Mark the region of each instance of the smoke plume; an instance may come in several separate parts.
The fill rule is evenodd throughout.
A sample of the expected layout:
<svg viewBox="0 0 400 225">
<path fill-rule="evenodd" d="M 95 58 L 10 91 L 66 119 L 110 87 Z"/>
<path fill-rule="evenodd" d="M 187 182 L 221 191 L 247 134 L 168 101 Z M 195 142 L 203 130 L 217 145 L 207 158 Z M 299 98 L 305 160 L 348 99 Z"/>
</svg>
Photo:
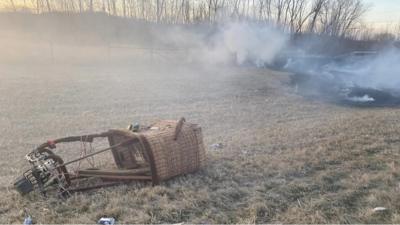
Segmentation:
<svg viewBox="0 0 400 225">
<path fill-rule="evenodd" d="M 289 57 L 285 66 L 285 68 L 295 73 L 296 85 L 301 85 L 309 90 L 313 90 L 315 94 L 333 99 L 360 104 L 360 103 L 377 106 L 390 105 L 396 105 L 400 104 L 400 50 L 393 46 L 384 50 L 374 52 L 370 51 L 358 52 L 352 52 L 344 55 L 334 56 L 319 56 L 305 55 L 294 57 Z"/>
<path fill-rule="evenodd" d="M 284 48 L 288 39 L 285 34 L 269 26 L 252 23 L 238 22 L 229 22 L 217 26 L 212 29 L 201 27 L 201 30 L 190 30 L 186 28 L 178 28 L 170 29 L 163 34 L 161 40 L 164 44 L 176 46 L 183 46 L 189 49 L 189 57 L 192 61 L 215 65 L 235 63 L 239 65 L 250 64 L 258 66 L 262 66 L 266 64 L 270 64 L 278 53 Z"/>
</svg>

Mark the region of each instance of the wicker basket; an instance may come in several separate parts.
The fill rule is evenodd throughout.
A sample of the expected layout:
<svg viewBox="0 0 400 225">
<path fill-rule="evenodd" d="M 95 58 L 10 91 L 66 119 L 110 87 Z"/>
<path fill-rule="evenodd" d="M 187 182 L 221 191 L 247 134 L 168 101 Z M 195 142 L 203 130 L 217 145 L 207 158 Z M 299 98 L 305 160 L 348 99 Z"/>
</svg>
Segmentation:
<svg viewBox="0 0 400 225">
<path fill-rule="evenodd" d="M 109 141 L 111 146 L 133 137 L 137 137 L 137 141 L 129 145 L 116 147 L 112 149 L 113 155 L 117 166 L 121 169 L 131 169 L 149 166 L 151 170 L 151 175 L 153 184 L 157 184 L 161 181 L 180 175 L 194 172 L 202 166 L 205 160 L 205 152 L 201 128 L 198 125 L 186 122 L 183 118 L 178 121 L 161 121 L 154 124 L 150 127 L 139 132 L 135 132 L 118 130 L 114 130 L 109 137 Z"/>
</svg>

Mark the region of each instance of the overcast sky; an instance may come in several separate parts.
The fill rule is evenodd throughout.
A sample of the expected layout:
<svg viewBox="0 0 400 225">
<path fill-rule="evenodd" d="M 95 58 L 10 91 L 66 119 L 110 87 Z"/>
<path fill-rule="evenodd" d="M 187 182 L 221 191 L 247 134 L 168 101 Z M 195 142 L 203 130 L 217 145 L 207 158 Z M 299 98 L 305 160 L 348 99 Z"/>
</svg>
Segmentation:
<svg viewBox="0 0 400 225">
<path fill-rule="evenodd" d="M 368 13 L 365 17 L 365 20 L 370 23 L 382 24 L 393 23 L 399 23 L 400 21 L 400 0 L 364 0 L 365 2 L 371 6 L 371 8 Z"/>
</svg>

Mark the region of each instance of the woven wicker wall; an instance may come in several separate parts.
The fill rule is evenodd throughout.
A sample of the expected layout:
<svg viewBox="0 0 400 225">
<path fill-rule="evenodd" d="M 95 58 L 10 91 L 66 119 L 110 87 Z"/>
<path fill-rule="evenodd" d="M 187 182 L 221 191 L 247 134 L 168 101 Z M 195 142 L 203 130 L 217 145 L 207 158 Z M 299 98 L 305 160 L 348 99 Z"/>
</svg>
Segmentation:
<svg viewBox="0 0 400 225">
<path fill-rule="evenodd" d="M 152 126 L 152 129 L 142 133 L 149 144 L 154 160 L 157 177 L 159 181 L 165 180 L 178 175 L 194 172 L 201 167 L 205 160 L 205 152 L 201 128 L 195 124 L 184 122 L 181 130 L 178 135 L 175 141 L 175 131 L 178 121 L 160 121 Z"/>
</svg>

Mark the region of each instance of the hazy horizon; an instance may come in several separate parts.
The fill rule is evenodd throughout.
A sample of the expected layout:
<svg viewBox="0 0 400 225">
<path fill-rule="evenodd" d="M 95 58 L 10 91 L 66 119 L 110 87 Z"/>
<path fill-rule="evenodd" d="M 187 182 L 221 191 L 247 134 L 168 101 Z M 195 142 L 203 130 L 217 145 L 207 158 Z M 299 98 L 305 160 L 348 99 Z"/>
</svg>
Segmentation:
<svg viewBox="0 0 400 225">
<path fill-rule="evenodd" d="M 369 10 L 365 16 L 365 22 L 369 24 L 373 24 L 374 27 L 380 26 L 384 26 L 400 22 L 400 14 L 398 13 L 400 10 L 400 0 L 362 0 L 369 6 Z M 6 9 L 10 7 L 10 2 L 6 1 L 0 3 L 0 9 Z M 23 3 L 23 0 L 19 4 L 19 0 L 14 0 L 14 4 L 18 5 Z"/>
</svg>

